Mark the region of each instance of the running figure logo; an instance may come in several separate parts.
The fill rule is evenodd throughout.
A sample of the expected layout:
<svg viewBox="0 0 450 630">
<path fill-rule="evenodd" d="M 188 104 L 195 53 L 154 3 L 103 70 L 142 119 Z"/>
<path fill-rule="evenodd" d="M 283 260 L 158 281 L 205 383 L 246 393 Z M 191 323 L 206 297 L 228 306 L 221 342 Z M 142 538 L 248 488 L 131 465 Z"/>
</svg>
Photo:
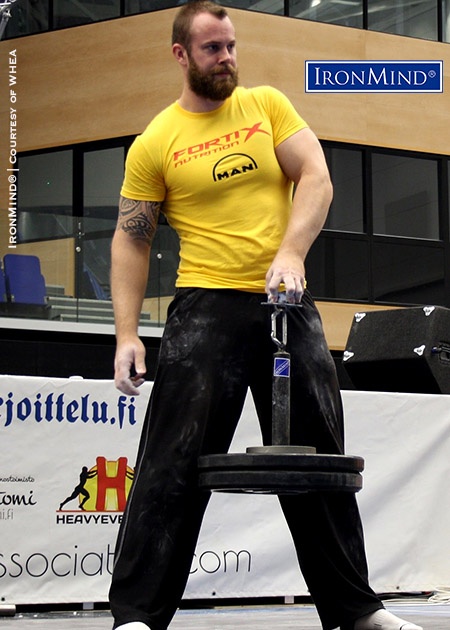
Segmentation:
<svg viewBox="0 0 450 630">
<path fill-rule="evenodd" d="M 115 461 L 108 461 L 103 457 L 97 457 L 95 466 L 90 469 L 86 466 L 83 467 L 79 476 L 79 482 L 70 495 L 59 505 L 60 512 L 66 504 L 78 498 L 78 508 L 83 511 L 107 512 L 105 511 L 124 512 L 128 495 L 134 475 L 134 470 L 127 465 L 127 458 L 121 457 Z"/>
</svg>

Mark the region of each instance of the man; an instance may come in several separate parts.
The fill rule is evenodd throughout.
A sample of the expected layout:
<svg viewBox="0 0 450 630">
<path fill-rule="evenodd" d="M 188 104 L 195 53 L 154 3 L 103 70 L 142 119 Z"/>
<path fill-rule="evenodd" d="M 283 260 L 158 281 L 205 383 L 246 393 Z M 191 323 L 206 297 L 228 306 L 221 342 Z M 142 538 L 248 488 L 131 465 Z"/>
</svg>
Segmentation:
<svg viewBox="0 0 450 630">
<path fill-rule="evenodd" d="M 334 366 L 323 335 L 320 318 L 305 283 L 305 259 L 326 218 L 333 191 L 319 141 L 282 93 L 266 86 L 249 90 L 238 87 L 234 28 L 224 8 L 205 0 L 186 4 L 178 13 L 173 26 L 173 54 L 184 75 L 181 98 L 159 114 L 130 148 L 121 196 L 118 223 L 112 246 L 112 289 L 117 335 L 115 384 L 125 394 L 136 395 L 145 375 L 144 348 L 136 332 L 147 280 L 150 247 L 161 210 L 180 236 L 180 263 L 175 297 L 169 309 L 152 395 L 142 434 L 134 482 L 118 538 L 110 599 L 116 630 L 166 630 L 183 595 L 202 519 L 209 497 L 197 487 L 197 460 L 200 454 L 227 452 L 250 386 L 265 442 L 270 441 L 272 357 L 274 348 L 270 336 L 270 310 L 261 305 L 262 301 L 278 302 L 282 290 L 288 302 L 302 306 L 288 310 L 292 380 L 292 443 L 313 445 L 322 453 L 343 453 L 343 424 L 341 399 Z M 354 494 L 326 492 L 279 498 L 296 546 L 299 562 L 325 630 L 340 627 L 345 630 L 421 630 L 389 614 L 368 585 L 362 530 Z"/>
</svg>

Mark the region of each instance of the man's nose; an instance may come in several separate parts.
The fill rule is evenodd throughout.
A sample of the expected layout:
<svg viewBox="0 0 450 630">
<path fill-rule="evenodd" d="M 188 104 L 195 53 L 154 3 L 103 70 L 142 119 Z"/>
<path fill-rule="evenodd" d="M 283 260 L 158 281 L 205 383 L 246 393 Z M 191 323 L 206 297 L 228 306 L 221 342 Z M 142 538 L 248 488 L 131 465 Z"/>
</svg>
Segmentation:
<svg viewBox="0 0 450 630">
<path fill-rule="evenodd" d="M 221 63 L 229 63 L 232 59 L 232 54 L 228 48 L 229 47 L 224 47 L 224 48 L 220 50 L 219 55 L 218 62 Z"/>
</svg>

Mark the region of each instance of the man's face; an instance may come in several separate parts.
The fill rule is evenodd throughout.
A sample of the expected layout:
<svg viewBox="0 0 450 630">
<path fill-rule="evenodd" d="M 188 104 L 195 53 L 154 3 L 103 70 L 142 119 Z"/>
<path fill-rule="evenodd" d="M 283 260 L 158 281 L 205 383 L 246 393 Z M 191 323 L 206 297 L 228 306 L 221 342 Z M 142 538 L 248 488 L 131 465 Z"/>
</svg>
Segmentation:
<svg viewBox="0 0 450 630">
<path fill-rule="evenodd" d="M 228 64 L 215 66 L 209 70 L 202 71 L 193 58 L 189 55 L 188 81 L 193 92 L 199 96 L 214 101 L 222 101 L 229 97 L 233 92 L 238 83 L 238 75 L 237 70 Z"/>
<path fill-rule="evenodd" d="M 215 101 L 225 100 L 231 95 L 238 83 L 238 78 L 236 58 L 235 33 L 231 22 L 228 17 L 221 20 L 207 13 L 201 13 L 194 18 L 191 29 L 191 43 L 190 50 L 187 54 L 189 63 L 188 68 L 188 79 L 191 90 L 200 97 Z"/>
</svg>

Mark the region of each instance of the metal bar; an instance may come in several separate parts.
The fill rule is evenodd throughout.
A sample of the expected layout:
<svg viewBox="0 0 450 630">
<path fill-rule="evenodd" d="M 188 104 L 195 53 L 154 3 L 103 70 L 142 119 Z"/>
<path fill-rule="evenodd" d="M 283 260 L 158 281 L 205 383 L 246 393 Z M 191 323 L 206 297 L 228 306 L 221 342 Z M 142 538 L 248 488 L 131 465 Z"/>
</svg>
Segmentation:
<svg viewBox="0 0 450 630">
<path fill-rule="evenodd" d="M 274 353 L 274 360 L 272 386 L 272 445 L 289 445 L 290 441 L 290 354 L 282 349 Z"/>
</svg>

